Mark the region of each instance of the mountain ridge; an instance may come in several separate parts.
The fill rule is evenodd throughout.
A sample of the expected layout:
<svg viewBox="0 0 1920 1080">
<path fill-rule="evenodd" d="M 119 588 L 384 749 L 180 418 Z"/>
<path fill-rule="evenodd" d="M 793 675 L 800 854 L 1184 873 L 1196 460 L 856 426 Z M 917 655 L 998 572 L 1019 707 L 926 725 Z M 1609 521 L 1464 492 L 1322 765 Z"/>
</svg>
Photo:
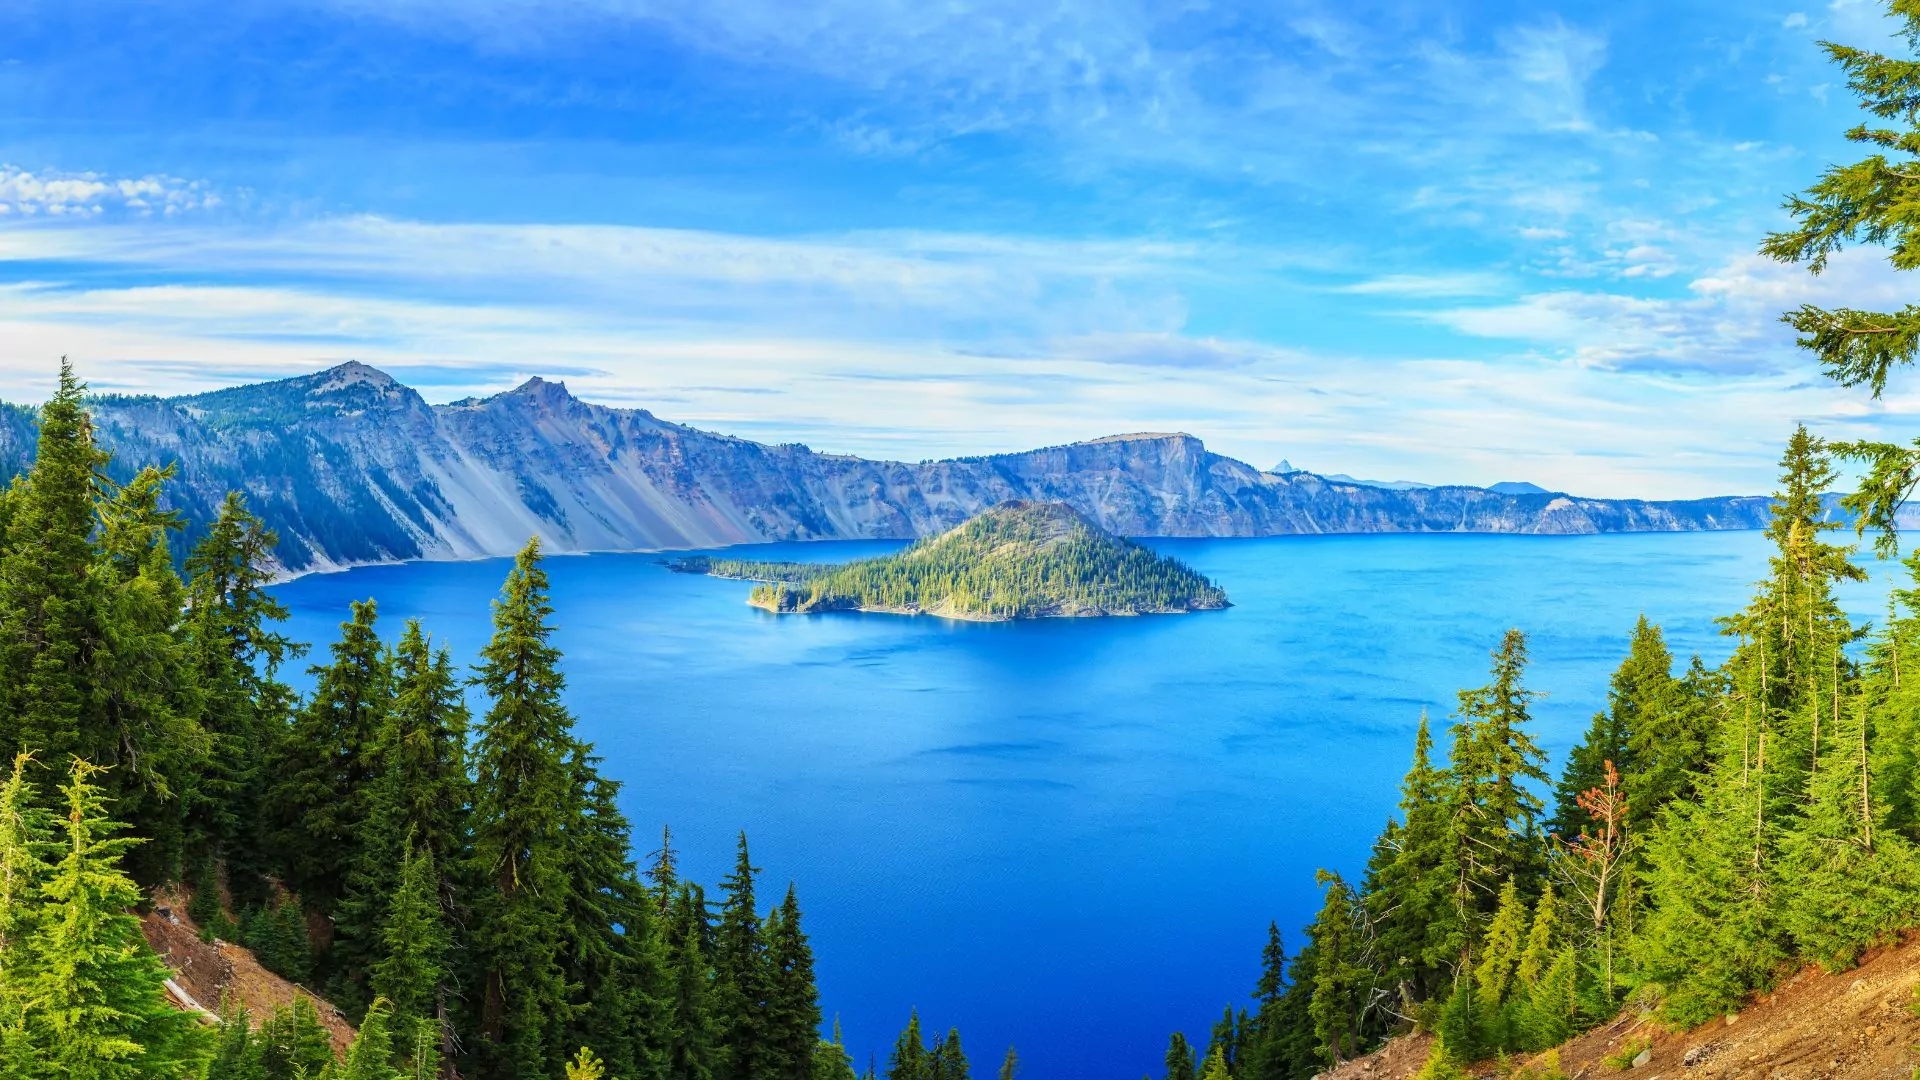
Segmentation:
<svg viewBox="0 0 1920 1080">
<path fill-rule="evenodd" d="M 378 368 L 353 361 L 309 375 L 170 398 L 102 395 L 89 404 L 119 477 L 148 462 L 177 465 L 170 499 L 193 522 L 209 521 L 228 489 L 239 489 L 282 540 L 280 559 L 288 574 L 417 559 L 463 559 L 508 555 L 535 534 L 553 551 L 690 549 L 787 540 L 917 538 L 952 528 L 985 508 L 1011 500 L 1065 503 L 1119 536 L 1246 536 L 1394 532 L 1587 533 L 1757 528 L 1765 524 L 1767 499 L 1752 495 L 1676 501 L 1586 499 L 1560 494 L 1511 494 L 1460 485 L 1391 492 L 1307 472 L 1274 473 L 1210 451 L 1191 434 L 1139 432 L 1030 450 L 911 463 L 818 452 L 800 443 L 767 444 L 663 420 L 649 410 L 587 403 L 558 382 L 534 377 L 503 393 L 436 405 Z M 33 413 L 17 406 L 0 412 L 0 464 L 18 473 L 33 456 Z"/>
</svg>

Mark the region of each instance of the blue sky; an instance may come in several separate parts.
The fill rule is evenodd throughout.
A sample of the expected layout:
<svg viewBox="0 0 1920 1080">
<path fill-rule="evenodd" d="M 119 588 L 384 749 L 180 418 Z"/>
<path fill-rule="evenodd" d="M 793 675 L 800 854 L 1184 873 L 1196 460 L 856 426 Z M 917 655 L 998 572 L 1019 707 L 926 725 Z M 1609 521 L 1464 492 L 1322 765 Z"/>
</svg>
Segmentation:
<svg viewBox="0 0 1920 1080">
<path fill-rule="evenodd" d="M 227 0 L 223 2 L 0 2 L 0 398 L 43 395 L 57 356 L 70 353 L 98 389 L 172 393 L 303 372 L 354 357 L 389 369 L 436 401 L 499 391 L 534 373 L 564 379 L 581 396 L 749 437 L 909 459 L 1036 446 L 1130 430 L 1184 430 L 1251 462 L 1437 481 L 1529 480 L 1585 493 L 1678 497 L 1763 489 L 1794 420 L 1835 436 L 1904 432 L 1920 405 L 1904 383 L 1881 402 L 1824 386 L 1774 316 L 1804 298 L 1902 305 L 1908 293 L 1869 253 L 1843 258 L 1819 281 L 1753 255 L 1783 196 L 1850 151 L 1838 136 L 1858 115 L 1816 39 L 1884 44 L 1889 26 L 1870 0 L 1620 0 L 1611 4 L 1458 0 L 970 0 L 578 0 Z"/>
</svg>

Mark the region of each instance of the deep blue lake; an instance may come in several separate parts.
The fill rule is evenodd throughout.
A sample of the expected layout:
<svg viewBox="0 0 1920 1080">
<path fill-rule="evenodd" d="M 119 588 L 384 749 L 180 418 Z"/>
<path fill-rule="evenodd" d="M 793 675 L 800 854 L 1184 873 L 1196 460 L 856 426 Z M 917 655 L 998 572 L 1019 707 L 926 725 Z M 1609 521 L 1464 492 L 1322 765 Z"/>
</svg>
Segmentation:
<svg viewBox="0 0 1920 1080">
<path fill-rule="evenodd" d="M 1765 568 L 1766 541 L 1758 532 L 1577 537 L 1392 536 L 1153 541 L 1224 585 L 1235 607 L 1197 615 L 983 624 L 881 615 L 776 616 L 746 606 L 747 584 L 668 573 L 648 554 L 559 557 L 548 560 L 573 712 L 624 792 L 643 858 L 668 822 L 690 871 L 711 884 L 728 870 L 736 832 L 746 829 L 770 899 L 797 881 L 828 1018 L 839 1015 L 859 1066 L 884 1055 L 913 1008 L 930 1029 L 960 1027 L 977 1074 L 991 1075 L 1009 1043 L 1018 1045 L 1029 1076 L 1061 1080 L 1158 1075 L 1167 1034 L 1178 1027 L 1200 1042 L 1225 1005 L 1248 1005 L 1268 921 L 1278 920 L 1292 950 L 1319 903 L 1316 867 L 1357 874 L 1395 796 L 1422 708 L 1443 728 L 1458 689 L 1484 683 L 1489 651 L 1511 625 L 1531 634 L 1538 737 L 1557 762 L 1597 708 L 1638 613 L 1662 623 L 1677 654 L 1726 655 L 1712 619 L 1738 609 Z M 292 608 L 292 632 L 322 655 L 353 599 L 377 598 L 389 641 L 412 616 L 469 662 L 489 633 L 489 604 L 509 566 L 499 560 L 370 568 L 298 579 L 274 590 Z M 891 550 L 893 543 L 829 543 L 733 549 L 746 557 L 840 559 Z M 1851 611 L 1880 614 L 1889 564 L 1874 564 L 1877 582 L 1846 594 Z"/>
</svg>

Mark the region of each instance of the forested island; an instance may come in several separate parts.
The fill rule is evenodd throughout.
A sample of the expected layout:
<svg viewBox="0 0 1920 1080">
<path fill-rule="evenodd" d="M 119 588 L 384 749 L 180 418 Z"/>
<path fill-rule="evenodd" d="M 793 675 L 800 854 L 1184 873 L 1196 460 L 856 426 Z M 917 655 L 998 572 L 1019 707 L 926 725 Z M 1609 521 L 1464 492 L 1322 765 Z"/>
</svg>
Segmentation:
<svg viewBox="0 0 1920 1080">
<path fill-rule="evenodd" d="M 1103 531 L 1065 503 L 1010 501 L 983 512 L 960 526 L 891 555 L 839 564 L 771 562 L 693 557 L 670 564 L 675 570 L 758 582 L 748 602 L 773 612 L 794 613 L 858 610 L 988 621 L 1050 617 L 1078 617 L 1178 613 L 1229 607 L 1224 590 L 1179 561 Z"/>
</svg>

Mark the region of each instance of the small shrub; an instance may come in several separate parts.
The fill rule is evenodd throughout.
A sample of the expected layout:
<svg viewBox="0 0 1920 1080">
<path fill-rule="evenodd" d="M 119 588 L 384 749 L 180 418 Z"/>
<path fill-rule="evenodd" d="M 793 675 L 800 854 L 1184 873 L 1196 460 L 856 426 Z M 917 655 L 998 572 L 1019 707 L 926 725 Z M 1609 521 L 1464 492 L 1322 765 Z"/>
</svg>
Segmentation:
<svg viewBox="0 0 1920 1080">
<path fill-rule="evenodd" d="M 1639 1037 L 1627 1041 L 1618 1052 L 1603 1058 L 1603 1064 L 1614 1070 L 1624 1071 L 1632 1068 L 1634 1059 L 1651 1047 L 1651 1038 Z"/>
<path fill-rule="evenodd" d="M 1547 1052 L 1539 1063 L 1519 1069 L 1512 1077 L 1512 1080 L 1568 1080 L 1567 1074 L 1561 1069 L 1559 1051 L 1555 1049 Z"/>
<path fill-rule="evenodd" d="M 1426 1061 L 1413 1080 L 1469 1080 L 1468 1075 L 1454 1063 L 1453 1056 L 1448 1050 L 1443 1038 L 1435 1042 Z"/>
</svg>

